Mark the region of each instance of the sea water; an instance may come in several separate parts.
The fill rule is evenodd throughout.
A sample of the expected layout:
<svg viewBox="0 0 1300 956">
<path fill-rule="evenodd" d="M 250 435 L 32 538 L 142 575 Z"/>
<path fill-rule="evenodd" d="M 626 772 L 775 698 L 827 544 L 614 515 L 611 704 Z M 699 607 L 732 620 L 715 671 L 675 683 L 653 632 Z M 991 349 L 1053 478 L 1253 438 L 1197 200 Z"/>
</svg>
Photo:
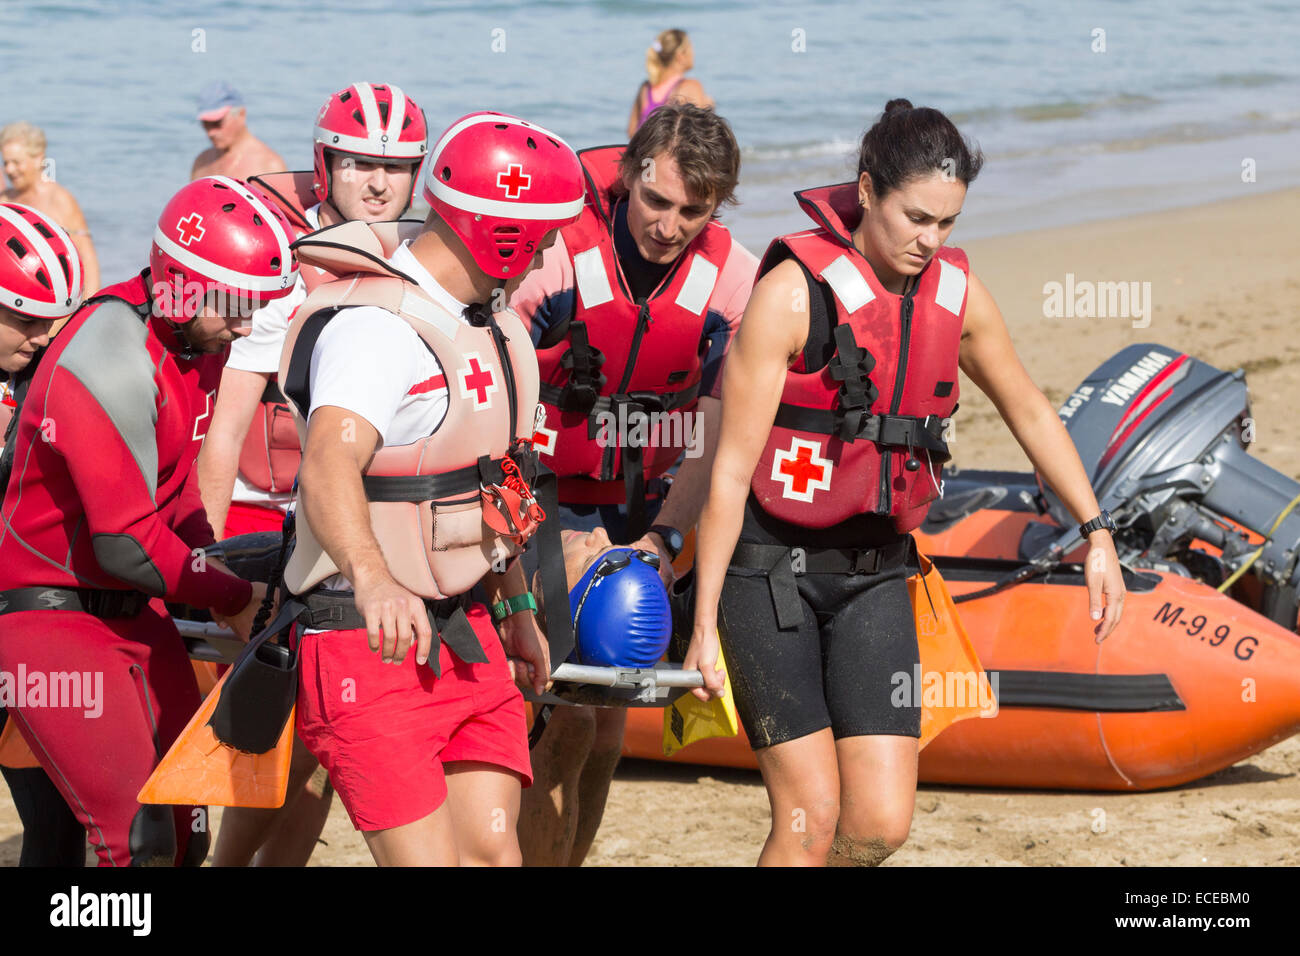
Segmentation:
<svg viewBox="0 0 1300 956">
<path fill-rule="evenodd" d="M 644 71 L 644 52 L 659 29 L 688 29 L 697 53 L 694 73 L 732 124 L 743 150 L 740 204 L 724 218 L 748 247 L 759 253 L 771 237 L 806 223 L 791 200 L 793 189 L 855 178 L 855 143 L 891 96 L 942 109 L 984 150 L 987 166 L 971 190 L 954 240 L 1250 194 L 1300 183 L 1300 16 L 1293 2 L 1149 2 L 884 4 L 837 0 L 797 4 L 607 0 L 511 0 L 409 4 L 358 0 L 229 0 L 219 3 L 70 0 L 54 3 L 0 2 L 0 124 L 24 118 L 46 129 L 52 174 L 80 199 L 99 249 L 105 283 L 125 278 L 143 266 L 154 222 L 166 198 L 186 181 L 194 156 L 209 145 L 195 117 L 195 94 L 207 82 L 224 78 L 245 94 L 251 129 L 296 169 L 310 168 L 312 121 L 328 94 L 356 80 L 397 83 L 425 109 L 434 134 L 460 115 L 480 108 L 512 112 L 553 129 L 577 147 L 624 142 L 628 113 Z"/>
</svg>

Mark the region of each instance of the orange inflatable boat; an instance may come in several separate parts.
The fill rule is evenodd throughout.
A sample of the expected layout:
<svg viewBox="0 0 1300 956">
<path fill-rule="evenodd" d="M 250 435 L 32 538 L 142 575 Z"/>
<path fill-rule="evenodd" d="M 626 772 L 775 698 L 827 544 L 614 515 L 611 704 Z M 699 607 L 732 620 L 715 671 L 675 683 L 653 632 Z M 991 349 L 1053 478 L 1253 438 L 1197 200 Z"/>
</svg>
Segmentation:
<svg viewBox="0 0 1300 956">
<path fill-rule="evenodd" d="M 1094 636 L 1082 566 L 1084 549 L 1068 511 L 1031 473 L 946 472 L 945 493 L 916 535 L 919 548 L 935 558 L 998 699 L 997 715 L 955 723 L 920 753 L 921 781 L 982 786 L 1100 790 L 1143 790 L 1178 785 L 1220 770 L 1300 731 L 1300 636 L 1296 634 L 1300 586 L 1300 484 L 1247 456 L 1249 411 L 1242 373 L 1224 373 L 1175 350 L 1140 344 L 1115 355 L 1078 388 L 1061 411 L 1102 503 L 1119 523 L 1116 544 L 1128 588 L 1121 625 L 1099 645 Z M 744 735 L 700 742 L 674 756 L 677 761 L 741 767 L 756 767 Z M 661 760 L 659 712 L 630 712 L 624 754 Z"/>
</svg>

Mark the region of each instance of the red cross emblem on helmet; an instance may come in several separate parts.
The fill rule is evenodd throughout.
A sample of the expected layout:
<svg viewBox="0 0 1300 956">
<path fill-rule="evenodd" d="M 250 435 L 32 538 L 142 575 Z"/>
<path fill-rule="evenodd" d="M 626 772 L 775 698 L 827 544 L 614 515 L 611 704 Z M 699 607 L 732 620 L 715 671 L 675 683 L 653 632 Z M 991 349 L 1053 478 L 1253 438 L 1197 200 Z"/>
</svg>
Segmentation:
<svg viewBox="0 0 1300 956">
<path fill-rule="evenodd" d="M 811 442 L 795 437 L 789 449 L 776 451 L 773 457 L 771 478 L 782 484 L 782 497 L 812 503 L 815 491 L 830 489 L 832 462 L 820 456 L 821 446 L 820 442 Z"/>
<path fill-rule="evenodd" d="M 507 199 L 519 199 L 523 191 L 529 189 L 531 184 L 531 175 L 524 173 L 521 164 L 510 164 L 507 169 L 498 173 L 496 181 L 498 186 L 504 190 Z"/>
<path fill-rule="evenodd" d="M 461 396 L 472 400 L 477 411 L 490 407 L 490 396 L 499 390 L 492 366 L 484 362 L 479 354 L 475 352 L 465 354 L 465 366 L 457 372 Z"/>
<path fill-rule="evenodd" d="M 176 227 L 179 242 L 184 246 L 188 247 L 193 242 L 202 239 L 206 231 L 202 224 L 202 216 L 197 213 L 192 213 L 187 217 L 178 220 Z"/>
</svg>

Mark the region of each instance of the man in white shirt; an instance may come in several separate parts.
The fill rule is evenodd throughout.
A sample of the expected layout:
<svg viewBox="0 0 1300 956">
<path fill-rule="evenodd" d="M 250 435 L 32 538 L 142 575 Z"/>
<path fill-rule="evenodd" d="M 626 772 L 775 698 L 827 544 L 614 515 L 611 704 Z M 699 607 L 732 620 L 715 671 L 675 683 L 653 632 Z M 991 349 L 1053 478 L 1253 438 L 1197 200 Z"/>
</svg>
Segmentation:
<svg viewBox="0 0 1300 956">
<path fill-rule="evenodd" d="M 329 773 L 346 807 L 379 865 L 519 864 L 516 830 L 521 784 L 531 783 L 523 699 L 511 675 L 543 692 L 551 666 L 519 562 L 488 573 L 487 543 L 531 535 L 538 515 L 519 465 L 535 461 L 530 445 L 536 402 L 536 360 L 524 329 L 503 306 L 511 289 L 583 205 L 583 176 L 576 155 L 552 133 L 504 114 L 478 113 L 457 120 L 436 143 L 423 181 L 432 210 L 417 238 L 378 257 L 350 245 L 359 271 L 403 280 L 401 314 L 371 305 L 315 312 L 295 322 L 282 359 L 289 398 L 308 416 L 297 507 L 298 543 L 284 581 L 310 608 L 300 645 L 298 732 Z M 468 470 L 471 491 L 461 502 L 483 501 L 470 517 L 483 536 L 439 546 L 439 521 L 465 513 L 440 510 L 441 494 L 373 498 L 376 477 L 400 475 L 397 484 L 444 481 Z M 468 468 L 428 460 L 443 428 L 442 449 L 477 441 L 493 449 Z M 424 510 L 414 537 L 408 523 L 371 520 L 375 502 L 411 502 Z M 480 578 L 500 630 L 493 630 L 487 607 L 445 584 L 467 568 L 473 581 Z M 295 564 L 338 569 L 328 580 L 298 573 Z M 316 630 L 332 621 L 313 601 L 335 601 L 334 629 Z M 415 471 L 392 470 L 395 462 L 408 460 Z M 493 479 L 478 478 L 488 466 L 501 469 Z"/>
</svg>

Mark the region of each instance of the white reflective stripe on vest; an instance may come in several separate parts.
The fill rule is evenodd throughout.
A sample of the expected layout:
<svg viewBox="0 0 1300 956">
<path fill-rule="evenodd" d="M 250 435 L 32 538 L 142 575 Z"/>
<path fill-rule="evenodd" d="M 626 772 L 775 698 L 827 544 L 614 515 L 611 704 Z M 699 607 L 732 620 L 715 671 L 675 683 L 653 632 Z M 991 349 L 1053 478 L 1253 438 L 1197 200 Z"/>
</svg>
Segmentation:
<svg viewBox="0 0 1300 956">
<path fill-rule="evenodd" d="M 967 278 L 962 269 L 940 258 L 939 262 L 940 272 L 934 303 L 955 315 L 960 315 L 967 288 Z"/>
<path fill-rule="evenodd" d="M 716 284 L 719 268 L 701 256 L 695 255 L 692 259 L 691 267 L 676 299 L 676 304 L 698 316 L 702 314 L 709 301 Z"/>
<path fill-rule="evenodd" d="M 873 300 L 875 296 L 871 288 L 846 255 L 842 255 L 822 270 L 821 276 L 831 287 L 847 313 L 854 313 Z"/>
<path fill-rule="evenodd" d="M 574 264 L 575 278 L 584 308 L 592 308 L 614 300 L 609 278 L 604 266 L 601 250 L 596 246 L 574 256 Z"/>
<path fill-rule="evenodd" d="M 446 337 L 454 339 L 457 333 L 458 323 L 446 310 L 413 292 L 410 288 L 404 288 L 401 303 L 401 309 L 408 314 L 431 325 Z"/>
</svg>

